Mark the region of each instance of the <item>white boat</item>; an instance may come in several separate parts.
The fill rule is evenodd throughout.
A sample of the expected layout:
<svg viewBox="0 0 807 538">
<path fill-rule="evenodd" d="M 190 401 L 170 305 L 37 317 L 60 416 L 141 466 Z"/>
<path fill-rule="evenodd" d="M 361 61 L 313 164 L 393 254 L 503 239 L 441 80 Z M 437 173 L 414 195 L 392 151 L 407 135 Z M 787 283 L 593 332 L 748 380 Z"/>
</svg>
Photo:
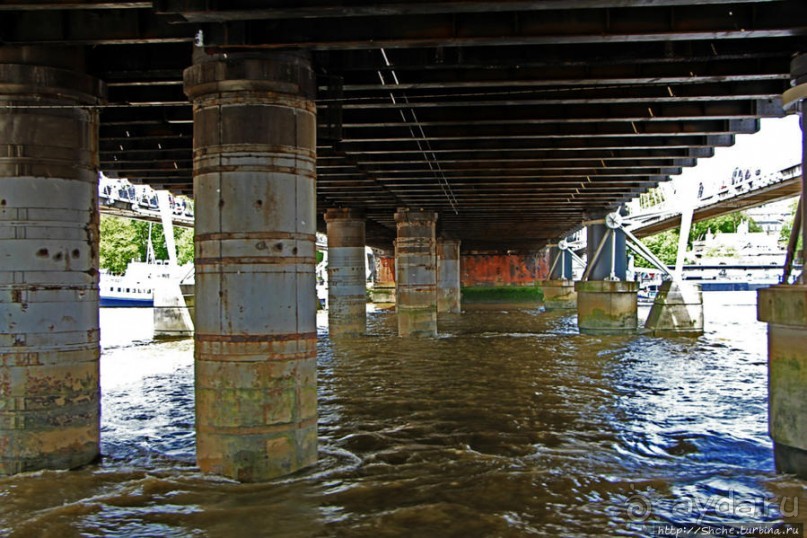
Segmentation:
<svg viewBox="0 0 807 538">
<path fill-rule="evenodd" d="M 100 307 L 152 307 L 154 302 L 154 288 L 162 282 L 173 280 L 183 281 L 193 270 L 193 265 L 172 266 L 166 261 L 158 261 L 154 262 L 130 262 L 124 275 L 114 275 L 102 272 L 100 276 Z"/>
<path fill-rule="evenodd" d="M 123 275 L 116 275 L 101 271 L 99 286 L 99 298 L 101 307 L 154 307 L 154 289 L 170 282 L 179 283 L 193 279 L 193 263 L 177 265 L 176 260 L 176 254 L 171 255 L 170 249 L 175 249 L 172 240 L 169 249 L 169 257 L 173 260 L 156 260 L 152 239 L 152 226 L 150 225 L 147 245 L 146 262 L 131 261 Z M 169 232 L 173 238 L 173 230 L 169 228 Z"/>
</svg>

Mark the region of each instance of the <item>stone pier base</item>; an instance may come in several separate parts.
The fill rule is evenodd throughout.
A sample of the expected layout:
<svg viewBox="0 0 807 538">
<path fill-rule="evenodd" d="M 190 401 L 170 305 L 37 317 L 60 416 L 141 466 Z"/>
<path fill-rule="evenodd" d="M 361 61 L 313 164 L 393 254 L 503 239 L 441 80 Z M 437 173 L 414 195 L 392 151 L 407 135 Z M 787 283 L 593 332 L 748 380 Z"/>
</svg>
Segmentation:
<svg viewBox="0 0 807 538">
<path fill-rule="evenodd" d="M 192 315 L 192 305 L 188 305 L 181 286 L 178 280 L 169 280 L 155 284 L 153 292 L 154 305 L 153 312 L 154 337 L 171 338 L 192 337 L 194 330 Z"/>
<path fill-rule="evenodd" d="M 638 283 L 630 281 L 581 281 L 574 284 L 577 292 L 578 325 L 580 333 L 596 335 L 601 334 L 619 335 L 636 333 L 638 326 Z"/>
<path fill-rule="evenodd" d="M 807 285 L 779 285 L 758 291 L 758 319 L 768 323 L 769 389 L 769 433 L 774 442 L 774 452 L 777 468 L 780 472 L 794 474 L 802 478 L 807 478 L 807 345 Z"/>
<path fill-rule="evenodd" d="M 397 239 L 395 244 L 397 280 L 397 292 L 396 301 L 399 335 L 406 337 L 435 337 L 437 333 L 437 309 L 436 246 L 435 229 L 437 214 L 433 212 L 399 209 L 395 215 L 397 226 Z"/>
<path fill-rule="evenodd" d="M 461 313 L 460 259 L 460 241 L 442 239 L 437 242 L 437 305 L 438 313 Z"/>
<path fill-rule="evenodd" d="M 396 300 L 396 289 L 395 260 L 394 256 L 379 256 L 376 260 L 376 280 L 370 291 L 370 297 L 372 302 L 378 304 L 395 304 Z"/>
<path fill-rule="evenodd" d="M 668 281 L 662 283 L 644 327 L 655 336 L 697 336 L 703 334 L 704 325 L 703 306 L 703 299 L 700 286 L 691 284 L 681 284 Z"/>
<path fill-rule="evenodd" d="M 393 285 L 383 286 L 378 284 L 371 288 L 370 293 L 371 301 L 376 304 L 387 304 L 394 305 L 396 301 L 396 287 Z"/>
<path fill-rule="evenodd" d="M 560 310 L 573 310 L 577 308 L 577 293 L 575 290 L 575 282 L 570 280 L 556 279 L 541 282 L 541 286 L 544 296 L 544 306 L 547 311 Z"/>
</svg>

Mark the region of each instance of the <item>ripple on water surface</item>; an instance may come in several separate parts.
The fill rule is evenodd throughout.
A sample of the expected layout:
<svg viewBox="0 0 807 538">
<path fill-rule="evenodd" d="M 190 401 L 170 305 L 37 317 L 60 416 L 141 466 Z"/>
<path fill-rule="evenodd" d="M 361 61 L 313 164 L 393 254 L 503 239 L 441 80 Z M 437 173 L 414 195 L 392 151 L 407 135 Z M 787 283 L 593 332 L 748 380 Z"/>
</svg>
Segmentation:
<svg viewBox="0 0 807 538">
<path fill-rule="evenodd" d="M 756 322 L 753 297 L 747 294 L 706 294 L 707 332 L 702 338 L 594 337 L 577 335 L 574 316 L 531 310 L 482 310 L 441 318 L 439 339 L 398 339 L 394 312 L 376 310 L 369 315 L 369 336 L 347 342 L 330 342 L 322 314 L 319 319 L 320 462 L 313 469 L 268 484 L 246 485 L 200 474 L 194 465 L 193 352 L 191 341 L 151 342 L 149 312 L 104 311 L 102 462 L 75 472 L 45 472 L 0 479 L 0 534 L 27 536 L 647 536 L 651 531 L 640 523 L 715 523 L 805 521 L 791 501 L 805 502 L 805 482 L 775 474 L 766 429 L 765 325 Z M 740 510 L 751 503 L 765 509 L 752 514 Z"/>
</svg>

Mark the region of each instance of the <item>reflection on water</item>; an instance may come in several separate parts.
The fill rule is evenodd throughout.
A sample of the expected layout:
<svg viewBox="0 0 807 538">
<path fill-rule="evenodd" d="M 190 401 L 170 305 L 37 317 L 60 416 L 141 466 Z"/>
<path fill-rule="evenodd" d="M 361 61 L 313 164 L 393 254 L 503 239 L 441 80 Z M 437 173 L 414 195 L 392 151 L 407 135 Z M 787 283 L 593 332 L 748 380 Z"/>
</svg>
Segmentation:
<svg viewBox="0 0 807 538">
<path fill-rule="evenodd" d="M 705 293 L 708 332 L 700 339 L 673 339 L 578 336 L 574 316 L 525 310 L 473 311 L 441 319 L 438 340 L 397 339 L 395 313 L 381 311 L 370 314 L 368 337 L 349 342 L 330 342 L 323 316 L 319 326 L 320 464 L 295 476 L 263 485 L 244 485 L 200 474 L 194 466 L 192 341 L 150 343 L 150 311 L 102 311 L 103 459 L 98 465 L 72 472 L 42 472 L 0 480 L 0 534 L 31 536 L 647 536 L 640 521 L 708 523 L 802 521 L 807 517 L 806 483 L 775 474 L 766 429 L 765 326 L 755 321 L 754 293 Z M 778 502 L 782 499 L 805 503 L 801 512 Z M 749 513 L 750 502 L 765 510 Z"/>
</svg>

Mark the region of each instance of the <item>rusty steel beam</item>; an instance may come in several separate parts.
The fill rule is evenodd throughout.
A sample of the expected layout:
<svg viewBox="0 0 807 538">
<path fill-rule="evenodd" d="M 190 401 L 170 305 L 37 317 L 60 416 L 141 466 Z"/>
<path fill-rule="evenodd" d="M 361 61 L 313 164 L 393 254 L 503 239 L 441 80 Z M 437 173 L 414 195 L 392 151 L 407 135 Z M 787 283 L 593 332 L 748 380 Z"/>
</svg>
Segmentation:
<svg viewBox="0 0 807 538">
<path fill-rule="evenodd" d="M 0 39 L 4 44 L 37 45 L 135 45 L 181 43 L 193 43 L 193 29 L 182 25 L 171 24 L 169 19 L 155 15 L 151 10 L 141 9 L 128 9 L 122 10 L 48 10 L 26 11 L 16 10 L 5 12 L 0 23 Z"/>
<path fill-rule="evenodd" d="M 675 136 L 593 137 L 567 139 L 563 138 L 523 139 L 475 139 L 441 141 L 439 145 L 432 145 L 428 152 L 438 155 L 449 153 L 470 151 L 481 153 L 504 151 L 520 151 L 543 150 L 551 151 L 614 150 L 658 149 L 662 148 L 679 149 L 699 148 L 706 149 L 731 146 L 735 141 L 732 133 L 688 134 Z M 423 150 L 411 141 L 398 140 L 393 146 L 387 141 L 371 141 L 364 143 L 359 147 L 351 148 L 351 139 L 345 139 L 340 142 L 342 149 L 349 154 L 375 155 L 380 154 L 396 155 L 407 154 L 422 154 Z"/>
<path fill-rule="evenodd" d="M 673 138 L 681 136 L 704 135 L 724 133 L 737 134 L 752 134 L 759 130 L 759 121 L 754 118 L 730 120 L 698 120 L 659 122 L 638 122 L 626 121 L 619 123 L 605 123 L 593 121 L 567 124 L 525 124 L 501 126 L 497 125 L 471 125 L 460 128 L 437 126 L 429 126 L 424 140 L 436 141 L 496 140 L 500 143 L 509 139 L 536 140 L 540 139 L 577 138 L 589 139 L 598 137 L 623 138 L 663 136 Z M 381 128 L 345 127 L 346 134 L 342 144 L 392 142 L 396 143 L 410 141 L 414 138 L 408 127 L 403 125 Z"/>
<path fill-rule="evenodd" d="M 655 122 L 717 119 L 721 120 L 785 116 L 780 102 L 756 100 L 743 101 L 735 100 L 716 100 L 711 102 L 603 104 L 578 104 L 573 106 L 554 103 L 538 103 L 502 106 L 495 109 L 475 109 L 470 112 L 464 108 L 438 107 L 418 111 L 415 123 L 410 113 L 406 115 L 408 122 L 404 123 L 399 110 L 352 110 L 344 115 L 343 129 L 366 127 L 396 127 L 401 125 L 422 126 L 450 126 L 554 123 L 558 124 L 595 121 L 600 122 Z"/>
<path fill-rule="evenodd" d="M 257 2 L 253 0 L 231 0 L 225 5 L 213 8 L 205 0 L 158 0 L 155 4 L 161 13 L 180 15 L 188 22 L 211 23 L 230 21 L 371 17 L 420 14 L 424 15 L 470 13 L 497 13 L 560 10 L 573 10 L 636 7 L 664 7 L 698 5 L 740 5 L 754 0 L 703 0 L 699 2 L 691 0 L 502 0 L 495 1 L 453 0 L 440 2 L 428 1 L 379 1 L 371 3 L 357 1 L 341 2 L 337 5 L 327 2 L 269 1 Z M 767 2 L 780 0 L 756 0 Z"/>
<path fill-rule="evenodd" d="M 148 9 L 152 7 L 153 1 L 109 1 L 101 2 L 89 0 L 82 1 L 70 0 L 0 0 L 0 11 L 28 11 L 51 10 L 70 10 L 123 9 Z"/>
<path fill-rule="evenodd" d="M 407 48 L 386 51 L 391 65 L 386 63 L 378 50 L 348 50 L 317 53 L 316 59 L 339 69 L 347 78 L 352 78 L 354 72 L 369 71 L 373 73 L 380 71 L 386 73 L 394 70 L 405 76 L 430 71 L 456 70 L 475 71 L 493 71 L 518 68 L 575 68 L 578 73 L 584 66 L 598 73 L 611 68 L 621 72 L 640 72 L 643 66 L 653 69 L 680 69 L 682 65 L 703 66 L 713 63 L 718 65 L 706 67 L 712 72 L 722 64 L 738 66 L 738 62 L 745 62 L 746 66 L 755 69 L 764 68 L 764 62 L 779 66 L 800 46 L 800 38 L 793 37 L 771 39 L 715 41 L 696 41 L 645 43 L 641 48 L 631 43 L 615 43 L 601 44 L 595 47 L 587 44 L 526 46 Z M 669 68 L 663 66 L 671 63 Z"/>
<path fill-rule="evenodd" d="M 272 49 L 294 47 L 303 47 L 313 50 L 326 50 L 411 47 L 541 45 L 657 42 L 738 39 L 779 38 L 807 35 L 807 6 L 800 0 L 785 0 L 773 3 L 733 4 L 730 8 L 720 5 L 693 5 L 657 8 L 586 9 L 575 12 L 572 18 L 567 10 L 507 13 L 460 13 L 379 17 L 371 24 L 360 18 L 342 18 L 337 25 L 329 19 L 293 19 L 282 21 L 228 21 L 208 25 L 205 35 L 208 44 L 215 47 L 246 47 Z"/>
</svg>

